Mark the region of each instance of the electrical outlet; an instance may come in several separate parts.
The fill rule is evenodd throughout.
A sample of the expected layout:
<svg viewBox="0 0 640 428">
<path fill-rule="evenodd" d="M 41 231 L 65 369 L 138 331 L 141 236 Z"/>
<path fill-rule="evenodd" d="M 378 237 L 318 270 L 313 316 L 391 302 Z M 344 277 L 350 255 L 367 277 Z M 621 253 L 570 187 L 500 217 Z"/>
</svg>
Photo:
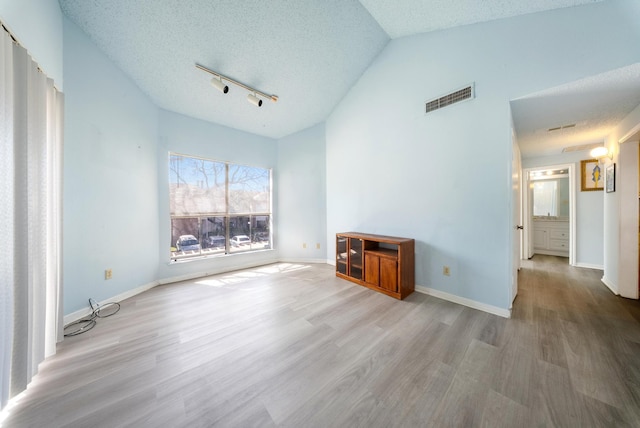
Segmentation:
<svg viewBox="0 0 640 428">
<path fill-rule="evenodd" d="M 305 243 L 303 243 L 302 246 L 303 249 L 306 249 L 307 248 L 307 244 Z"/>
<path fill-rule="evenodd" d="M 443 275 L 448 276 L 450 276 L 451 272 L 450 271 L 450 267 L 448 266 L 443 266 Z"/>
<path fill-rule="evenodd" d="M 316 249 L 320 249 L 321 247 L 320 243 L 316 243 Z"/>
<path fill-rule="evenodd" d="M 112 269 L 106 269 L 105 272 L 105 280 L 113 279 L 112 278 Z"/>
</svg>

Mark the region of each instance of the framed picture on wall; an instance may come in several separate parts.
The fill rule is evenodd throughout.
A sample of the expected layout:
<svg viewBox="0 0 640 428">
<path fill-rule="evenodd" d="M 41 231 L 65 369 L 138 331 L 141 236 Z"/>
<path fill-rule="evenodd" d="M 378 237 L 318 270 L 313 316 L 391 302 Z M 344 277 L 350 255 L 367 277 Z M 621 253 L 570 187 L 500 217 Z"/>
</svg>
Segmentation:
<svg viewBox="0 0 640 428">
<path fill-rule="evenodd" d="M 606 170 L 606 193 L 615 192 L 615 177 L 616 165 L 614 162 L 613 164 L 607 167 Z"/>
<path fill-rule="evenodd" d="M 604 186 L 604 177 L 600 166 L 598 160 L 595 159 L 581 160 L 581 191 L 594 191 L 603 190 Z"/>
</svg>

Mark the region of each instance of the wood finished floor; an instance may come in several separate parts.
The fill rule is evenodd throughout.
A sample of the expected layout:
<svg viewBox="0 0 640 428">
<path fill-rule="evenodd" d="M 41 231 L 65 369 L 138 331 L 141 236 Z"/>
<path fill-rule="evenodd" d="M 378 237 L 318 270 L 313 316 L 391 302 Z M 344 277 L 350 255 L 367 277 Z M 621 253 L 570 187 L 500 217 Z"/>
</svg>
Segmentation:
<svg viewBox="0 0 640 428">
<path fill-rule="evenodd" d="M 123 302 L 119 314 L 100 320 L 93 330 L 60 343 L 57 355 L 46 361 L 28 391 L 12 409 L 3 427 L 311 427 L 612 427 L 640 427 L 640 303 L 613 296 L 600 281 L 601 271 L 568 267 L 565 259 L 538 255 L 524 265 L 519 277 L 520 288 L 510 320 L 416 293 L 401 302 L 335 277 L 332 266 L 281 264 L 158 287 Z"/>
</svg>

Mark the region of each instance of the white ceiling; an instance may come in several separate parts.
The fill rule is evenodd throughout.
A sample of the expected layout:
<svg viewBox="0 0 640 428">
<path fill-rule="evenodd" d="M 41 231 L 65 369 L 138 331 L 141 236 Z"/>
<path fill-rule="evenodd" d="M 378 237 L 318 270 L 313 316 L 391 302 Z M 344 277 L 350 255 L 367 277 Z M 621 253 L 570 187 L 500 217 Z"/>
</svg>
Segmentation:
<svg viewBox="0 0 640 428">
<path fill-rule="evenodd" d="M 152 1 L 112 0 L 58 0 L 63 13 L 80 27 L 107 56 L 121 69 L 161 108 L 267 137 L 278 138 L 291 134 L 323 121 L 331 112 L 391 38 L 536 12 L 591 3 L 602 0 L 379 0 L 215 0 L 156 0 Z M 640 103 L 639 67 L 632 66 L 512 101 L 516 131 L 524 157 L 561 152 L 559 147 L 586 141 L 601 141 L 606 131 Z M 277 103 L 265 101 L 260 109 L 246 102 L 247 91 L 232 86 L 226 96 L 210 86 L 210 75 L 195 68 L 195 62 L 279 98 Z M 552 133 L 539 131 L 578 122 L 577 128 Z"/>
<path fill-rule="evenodd" d="M 601 0 L 459 0 L 359 0 L 391 38 L 396 38 L 404 36 L 448 28 L 549 10 L 575 6 L 602 1 Z"/>
<path fill-rule="evenodd" d="M 640 104 L 640 63 L 629 66 L 529 95 L 511 102 L 511 107 L 516 134 L 523 158 L 559 154 L 563 148 L 603 142 L 606 136 L 610 134 L 615 126 Z"/>
</svg>

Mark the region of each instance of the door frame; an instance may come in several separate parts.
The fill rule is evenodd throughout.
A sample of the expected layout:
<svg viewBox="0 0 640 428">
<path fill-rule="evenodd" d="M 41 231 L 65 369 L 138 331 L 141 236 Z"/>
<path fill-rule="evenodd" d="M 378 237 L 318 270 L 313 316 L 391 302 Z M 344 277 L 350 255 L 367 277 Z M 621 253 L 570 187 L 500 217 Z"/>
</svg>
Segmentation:
<svg viewBox="0 0 640 428">
<path fill-rule="evenodd" d="M 522 174 L 523 174 L 521 153 L 514 134 L 512 137 L 512 154 L 511 171 L 512 201 L 510 225 L 511 225 L 511 246 L 510 250 L 512 261 L 510 268 L 511 283 L 509 303 L 512 310 L 513 304 L 518 292 L 518 273 L 521 267 L 521 261 L 523 257 L 522 248 L 522 241 L 523 237 L 522 222 L 523 216 L 522 195 L 523 191 L 522 184 Z"/>
<path fill-rule="evenodd" d="M 522 191 L 523 223 L 524 229 L 522 247 L 523 258 L 530 259 L 533 255 L 533 231 L 532 198 L 529 176 L 531 172 L 550 169 L 567 169 L 569 177 L 569 228 L 570 232 L 569 253 L 569 264 L 575 267 L 576 244 L 576 164 L 555 164 L 536 167 L 531 167 L 522 170 L 522 179 L 521 188 L 527 191 Z"/>
</svg>

